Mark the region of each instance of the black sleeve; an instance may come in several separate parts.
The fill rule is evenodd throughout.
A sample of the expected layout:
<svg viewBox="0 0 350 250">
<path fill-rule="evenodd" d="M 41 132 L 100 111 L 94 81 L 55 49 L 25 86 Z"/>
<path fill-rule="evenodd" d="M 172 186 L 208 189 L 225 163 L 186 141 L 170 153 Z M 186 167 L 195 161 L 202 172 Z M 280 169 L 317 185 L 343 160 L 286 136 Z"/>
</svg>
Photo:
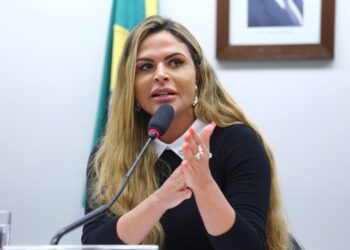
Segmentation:
<svg viewBox="0 0 350 250">
<path fill-rule="evenodd" d="M 110 217 L 106 215 L 103 215 L 90 222 L 84 225 L 81 240 L 82 244 L 124 244 L 118 236 L 116 230 L 116 225 L 119 218 L 114 217 Z M 96 177 L 95 172 L 91 171 L 93 167 L 92 166 L 93 159 L 97 149 L 95 148 L 90 155 L 87 170 L 86 200 L 85 211 L 85 215 L 93 210 L 89 205 L 90 194 L 91 190 L 91 186 L 92 180 Z"/>
<path fill-rule="evenodd" d="M 230 127 L 218 129 L 215 137 L 211 140 L 211 144 L 212 153 L 216 155 L 214 160 L 215 168 L 219 173 L 213 171 L 220 187 L 228 201 L 234 209 L 236 214 L 235 222 L 231 229 L 222 235 L 216 236 L 209 235 L 210 240 L 215 249 L 219 250 L 234 249 L 238 250 L 242 249 L 258 250 L 265 249 L 266 235 L 266 226 L 268 211 L 271 179 L 270 176 L 270 165 L 267 154 L 261 140 L 253 129 L 243 125 L 235 125 Z"/>
</svg>

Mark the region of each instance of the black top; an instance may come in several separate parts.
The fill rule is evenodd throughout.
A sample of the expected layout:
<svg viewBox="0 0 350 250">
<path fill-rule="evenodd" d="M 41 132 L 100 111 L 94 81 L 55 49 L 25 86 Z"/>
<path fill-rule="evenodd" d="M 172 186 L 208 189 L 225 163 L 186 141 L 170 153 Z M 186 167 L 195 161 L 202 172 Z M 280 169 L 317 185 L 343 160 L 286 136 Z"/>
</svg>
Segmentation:
<svg viewBox="0 0 350 250">
<path fill-rule="evenodd" d="M 226 250 L 265 249 L 266 236 L 265 231 L 268 211 L 270 188 L 270 167 L 268 157 L 260 139 L 254 130 L 244 125 L 233 125 L 225 128 L 215 128 L 210 140 L 210 150 L 213 156 L 209 162 L 211 173 L 223 193 L 236 212 L 236 221 L 229 231 L 219 236 L 212 236 L 207 233 L 201 218 L 193 196 L 176 207 L 168 210 L 160 219 L 165 232 L 165 250 L 172 250 Z M 118 218 L 103 216 L 85 225 L 83 229 L 82 244 L 123 244 L 116 234 L 116 225 Z M 173 171 L 182 161 L 173 151 L 166 150 L 159 158 L 166 161 Z M 91 211 L 91 207 L 86 206 L 86 213 Z M 160 172 L 164 173 L 165 169 L 160 166 Z M 160 183 L 164 182 L 165 178 L 160 178 Z M 157 164 L 162 162 L 158 160 Z"/>
</svg>

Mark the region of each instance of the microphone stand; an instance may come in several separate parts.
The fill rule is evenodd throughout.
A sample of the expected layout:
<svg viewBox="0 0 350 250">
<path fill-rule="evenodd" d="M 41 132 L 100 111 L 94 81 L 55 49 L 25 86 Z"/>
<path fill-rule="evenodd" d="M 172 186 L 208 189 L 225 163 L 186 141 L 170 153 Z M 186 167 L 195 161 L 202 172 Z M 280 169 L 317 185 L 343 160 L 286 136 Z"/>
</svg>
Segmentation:
<svg viewBox="0 0 350 250">
<path fill-rule="evenodd" d="M 93 211 L 92 211 L 74 222 L 60 229 L 53 237 L 50 242 L 50 245 L 57 245 L 59 242 L 62 236 L 75 229 L 100 216 L 108 210 L 117 200 L 125 188 L 127 184 L 129 179 L 133 173 L 136 167 L 148 146 L 149 146 L 150 142 L 156 138 L 156 136 L 154 133 L 150 133 L 146 142 L 141 151 L 138 155 L 136 159 L 124 178 L 123 181 L 122 185 L 110 203 L 102 206 Z"/>
</svg>

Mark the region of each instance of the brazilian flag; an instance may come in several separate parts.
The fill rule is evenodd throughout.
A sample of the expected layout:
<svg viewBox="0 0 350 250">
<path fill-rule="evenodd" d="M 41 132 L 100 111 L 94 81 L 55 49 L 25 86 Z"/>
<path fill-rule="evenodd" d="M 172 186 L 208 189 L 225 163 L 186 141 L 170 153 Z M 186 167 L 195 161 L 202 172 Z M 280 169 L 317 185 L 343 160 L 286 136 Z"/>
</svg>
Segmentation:
<svg viewBox="0 0 350 250">
<path fill-rule="evenodd" d="M 116 77 L 116 70 L 123 47 L 125 41 L 129 33 L 139 22 L 148 17 L 157 14 L 157 0 L 113 0 L 109 26 L 107 45 L 104 64 L 104 68 L 99 101 L 97 118 L 93 142 L 93 147 L 98 142 L 103 133 L 107 117 L 108 101 L 111 92 L 114 89 Z"/>
</svg>

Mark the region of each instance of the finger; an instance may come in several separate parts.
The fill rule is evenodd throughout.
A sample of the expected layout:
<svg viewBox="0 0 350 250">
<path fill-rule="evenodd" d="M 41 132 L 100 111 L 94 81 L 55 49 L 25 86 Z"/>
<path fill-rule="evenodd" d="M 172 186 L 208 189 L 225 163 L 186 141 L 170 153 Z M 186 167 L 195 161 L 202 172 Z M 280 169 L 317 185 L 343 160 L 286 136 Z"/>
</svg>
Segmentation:
<svg viewBox="0 0 350 250">
<path fill-rule="evenodd" d="M 192 194 L 192 190 L 188 188 L 187 188 L 183 190 L 183 194 L 185 199 L 187 199 L 191 198 Z"/>
<path fill-rule="evenodd" d="M 204 142 L 200 136 L 191 128 L 189 129 L 192 130 L 193 130 L 192 135 L 192 141 L 194 142 L 193 146 L 194 145 L 196 152 L 195 154 L 194 152 L 194 155 L 199 152 L 200 148 L 198 147 L 201 147 L 204 152 L 208 154 L 209 152 L 209 143 Z"/>
<path fill-rule="evenodd" d="M 184 157 L 187 160 L 189 160 L 194 157 L 194 153 L 192 152 L 190 143 L 186 142 L 183 145 L 182 149 Z"/>
<path fill-rule="evenodd" d="M 194 131 L 191 127 L 186 133 L 185 136 L 185 142 L 189 144 L 190 145 L 190 149 L 193 155 L 195 155 L 197 153 L 198 147 L 197 149 L 197 144 L 193 138 L 195 132 Z"/>
<path fill-rule="evenodd" d="M 188 173 L 190 174 L 194 174 L 192 173 L 196 172 L 194 168 L 195 165 L 198 165 L 198 161 L 195 157 L 191 150 L 190 151 L 190 147 L 189 143 L 185 142 L 183 146 L 183 153 L 184 157 L 188 164 L 188 166 L 184 168 L 186 172 L 184 174 Z"/>
<path fill-rule="evenodd" d="M 192 127 L 186 133 L 185 138 L 185 142 L 189 144 L 190 149 L 192 157 L 190 156 L 186 159 L 191 160 L 191 164 L 195 163 L 192 161 L 194 157 L 197 162 L 203 153 L 210 155 L 209 154 L 209 150 L 208 150 L 206 145 L 203 143 L 201 139 Z"/>
<path fill-rule="evenodd" d="M 176 180 L 181 179 L 181 175 L 182 175 L 180 168 L 178 168 L 180 167 L 176 168 L 174 172 L 170 175 L 168 179 L 171 180 Z"/>
<path fill-rule="evenodd" d="M 190 175 L 193 174 L 193 169 L 189 161 L 187 160 L 182 161 L 184 162 L 184 166 L 183 164 L 182 169 L 183 176 L 184 174 L 185 184 L 186 182 L 186 177 L 185 177 L 186 175 Z"/>
<path fill-rule="evenodd" d="M 189 169 L 189 164 L 187 160 L 185 160 L 181 163 L 180 167 L 181 165 L 181 171 L 184 175 Z"/>
<path fill-rule="evenodd" d="M 217 125 L 213 122 L 211 122 L 211 123 L 205 126 L 200 133 L 200 135 L 199 135 L 205 145 L 207 145 L 207 149 L 209 150 L 209 146 L 210 138 L 216 126 Z"/>
<path fill-rule="evenodd" d="M 174 188 L 179 190 L 185 188 L 186 186 L 184 175 L 182 171 L 182 163 L 169 177 L 166 182 L 169 183 L 167 184 L 174 187 Z"/>
<path fill-rule="evenodd" d="M 191 149 L 192 153 L 198 162 L 204 152 L 205 158 L 211 158 L 211 154 L 209 148 L 209 143 L 210 137 L 215 127 L 215 123 L 211 123 L 203 128 L 204 132 L 201 132 L 201 135 L 204 136 L 205 142 L 203 140 L 194 130 L 193 128 L 190 128 L 188 132 L 187 138 L 184 140 L 191 144 Z"/>
<path fill-rule="evenodd" d="M 194 146 L 201 146 L 206 145 L 209 153 L 209 148 L 210 138 L 216 126 L 217 125 L 213 122 L 205 126 L 199 134 L 199 136 L 193 128 L 190 128 L 187 133 L 185 137 L 185 141 L 190 143 L 194 142 Z M 193 149 L 196 150 L 196 148 Z M 194 154 L 196 153 L 194 152 L 193 152 Z"/>
</svg>

